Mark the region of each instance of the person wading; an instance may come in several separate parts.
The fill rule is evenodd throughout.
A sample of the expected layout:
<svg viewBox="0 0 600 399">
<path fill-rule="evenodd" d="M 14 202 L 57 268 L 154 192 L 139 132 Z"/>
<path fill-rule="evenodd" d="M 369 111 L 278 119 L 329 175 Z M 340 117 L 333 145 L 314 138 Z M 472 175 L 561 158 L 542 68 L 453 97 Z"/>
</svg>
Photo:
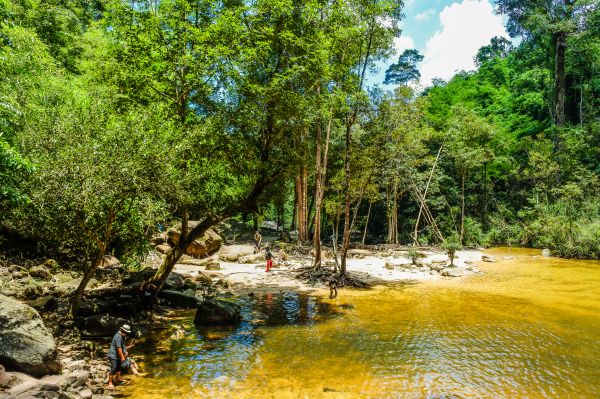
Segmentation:
<svg viewBox="0 0 600 399">
<path fill-rule="evenodd" d="M 127 351 L 125 343 L 125 337 L 131 333 L 130 325 L 124 324 L 114 336 L 109 347 L 108 356 L 110 365 L 110 369 L 108 383 L 108 389 L 114 389 L 114 384 L 121 384 L 125 382 L 121 377 L 121 368 L 123 363 L 127 358 Z"/>
</svg>

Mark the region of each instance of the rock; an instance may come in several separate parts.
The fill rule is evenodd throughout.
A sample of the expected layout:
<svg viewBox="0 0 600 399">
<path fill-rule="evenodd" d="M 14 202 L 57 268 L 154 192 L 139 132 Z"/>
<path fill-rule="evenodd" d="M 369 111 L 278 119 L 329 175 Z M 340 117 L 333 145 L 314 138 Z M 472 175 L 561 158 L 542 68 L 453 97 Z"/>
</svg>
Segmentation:
<svg viewBox="0 0 600 399">
<path fill-rule="evenodd" d="M 10 368 L 22 371 L 35 376 L 58 373 L 61 367 L 57 359 L 56 345 L 54 339 L 44 324 L 38 313 L 34 309 L 11 298 L 0 295 L 0 363 Z"/>
<path fill-rule="evenodd" d="M 444 261 L 439 261 L 437 262 L 432 262 L 429 267 L 430 269 L 438 272 L 444 269 L 448 266 L 448 262 Z"/>
<path fill-rule="evenodd" d="M 197 276 L 195 278 L 196 282 L 201 283 L 210 283 L 212 280 L 211 276 L 207 273 L 203 272 L 198 272 Z"/>
<path fill-rule="evenodd" d="M 464 270 L 459 268 L 453 267 L 448 267 L 450 268 L 446 268 L 441 271 L 441 275 L 447 277 L 460 277 L 464 275 L 465 274 Z"/>
<path fill-rule="evenodd" d="M 27 286 L 23 292 L 25 297 L 31 299 L 37 298 L 43 294 L 43 289 L 40 285 L 36 284 L 31 285 Z"/>
<path fill-rule="evenodd" d="M 195 316 L 194 323 L 198 325 L 227 325 L 240 323 L 241 318 L 241 310 L 239 305 L 227 301 L 219 300 L 204 300 L 199 306 Z"/>
<path fill-rule="evenodd" d="M 249 245 L 229 245 L 222 248 L 219 254 L 219 259 L 223 261 L 230 262 L 235 262 L 241 257 L 254 254 L 253 246 Z"/>
<path fill-rule="evenodd" d="M 202 236 L 194 241 L 188 248 L 186 252 L 189 255 L 199 258 L 204 258 L 218 252 L 221 247 L 222 239 L 214 230 L 208 229 Z M 180 236 L 180 232 L 174 229 L 168 230 L 168 237 L 167 242 L 174 247 L 178 242 Z M 191 231 L 198 223 L 197 221 L 189 221 L 188 226 Z"/>
<path fill-rule="evenodd" d="M 193 266 L 204 267 L 211 263 L 216 261 L 215 259 L 210 257 L 208 258 L 200 259 L 196 259 L 186 255 L 185 255 L 179 260 L 178 264 L 193 265 Z"/>
<path fill-rule="evenodd" d="M 483 255 L 482 257 L 482 261 L 490 263 L 495 263 L 496 261 L 495 257 L 486 255 Z"/>
<path fill-rule="evenodd" d="M 159 245 L 155 248 L 159 253 L 166 254 L 170 253 L 172 251 L 172 247 L 168 245 L 164 244 L 163 245 Z"/>
<path fill-rule="evenodd" d="M 79 320 L 79 327 L 83 336 L 88 337 L 112 337 L 123 324 L 131 324 L 128 320 L 121 318 L 109 316 L 107 313 L 102 315 L 96 315 L 83 318 Z"/>
<path fill-rule="evenodd" d="M 216 261 L 211 263 L 207 264 L 205 270 L 212 271 L 219 270 L 221 269 L 220 264 L 220 263 Z"/>
<path fill-rule="evenodd" d="M 75 377 L 74 381 L 70 384 L 71 388 L 77 388 L 77 387 L 85 385 L 88 380 L 90 375 L 89 372 L 85 371 L 80 371 L 82 372 L 78 372 L 73 375 Z"/>
<path fill-rule="evenodd" d="M 51 275 L 49 271 L 45 268 L 42 266 L 37 266 L 35 267 L 34 267 L 29 270 L 29 274 L 31 277 L 38 278 L 44 280 L 49 280 L 51 279 Z"/>
<path fill-rule="evenodd" d="M 55 375 L 47 376 L 42 378 L 41 381 L 52 384 L 58 386 L 62 390 L 63 390 L 67 387 L 74 381 L 75 381 L 76 377 L 72 380 L 70 380 L 70 375 L 60 374 L 59 375 Z"/>
<path fill-rule="evenodd" d="M 551 257 L 552 255 L 551 251 L 549 250 L 551 249 L 545 248 L 542 251 L 542 256 L 545 257 Z"/>
<path fill-rule="evenodd" d="M 160 235 L 152 238 L 151 241 L 155 246 L 161 245 L 166 243 L 166 238 L 164 235 Z"/>
<path fill-rule="evenodd" d="M 8 269 L 11 273 L 17 271 L 22 272 L 24 273 L 28 271 L 23 267 L 15 264 L 11 264 Z"/>
<path fill-rule="evenodd" d="M 196 297 L 193 293 L 185 292 L 184 293 L 176 291 L 168 290 L 161 290 L 158 295 L 158 297 L 167 300 L 172 307 L 183 308 L 196 308 L 200 306 L 202 302 L 202 300 Z"/>
<path fill-rule="evenodd" d="M 389 261 L 385 263 L 385 268 L 389 270 L 394 270 L 395 266 L 395 264 Z"/>
<path fill-rule="evenodd" d="M 240 257 L 238 260 L 239 263 L 246 264 L 251 264 L 262 263 L 265 259 L 265 255 L 262 253 L 258 253 L 256 254 L 248 255 Z"/>
<path fill-rule="evenodd" d="M 113 268 L 118 267 L 121 265 L 119 259 L 112 255 L 105 255 L 100 265 L 101 267 L 108 268 Z"/>
<path fill-rule="evenodd" d="M 46 295 L 48 296 L 43 296 L 33 300 L 27 301 L 26 302 L 27 305 L 32 307 L 38 311 L 43 312 L 47 312 L 51 311 L 56 310 L 58 306 L 58 302 L 56 298 L 50 295 Z"/>
<path fill-rule="evenodd" d="M 1 370 L 0 373 L 0 388 L 1 388 L 5 389 L 10 388 L 18 384 L 19 383 L 19 379 L 15 376 L 14 375 L 3 370 Z"/>
<path fill-rule="evenodd" d="M 78 396 L 83 399 L 91 399 L 93 394 L 92 393 L 91 389 L 87 388 L 79 391 L 78 392 Z"/>
</svg>

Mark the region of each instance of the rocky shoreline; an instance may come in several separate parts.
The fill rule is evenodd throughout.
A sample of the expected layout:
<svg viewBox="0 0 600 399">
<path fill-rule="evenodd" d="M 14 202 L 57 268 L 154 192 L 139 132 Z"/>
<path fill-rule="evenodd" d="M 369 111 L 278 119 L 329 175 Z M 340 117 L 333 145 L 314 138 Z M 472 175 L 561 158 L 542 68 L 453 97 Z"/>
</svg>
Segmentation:
<svg viewBox="0 0 600 399">
<path fill-rule="evenodd" d="M 71 321 L 63 318 L 68 308 L 69 295 L 80 281 L 81 272 L 65 270 L 54 259 L 21 260 L 0 258 L 0 318 L 13 321 L 0 326 L 4 352 L 0 352 L 0 390 L 0 398 L 24 398 L 111 399 L 115 393 L 106 389 L 105 381 L 108 370 L 106 355 L 107 341 L 124 322 L 132 324 L 138 334 L 144 334 L 147 324 L 141 318 L 141 304 L 133 287 L 152 275 L 177 238 L 172 232 L 153 239 L 155 249 L 146 260 L 145 269 L 134 273 L 127 272 L 115 257 L 107 256 L 87 291 L 78 319 Z M 264 272 L 264 254 L 254 254 L 252 246 L 247 244 L 222 246 L 218 235 L 211 232 L 204 241 L 198 242 L 189 254 L 182 257 L 160 293 L 156 321 L 168 323 L 168 309 L 177 308 L 197 309 L 198 323 L 236 323 L 235 297 L 253 292 L 314 291 L 318 293 L 326 288 L 326 281 L 312 278 L 309 272 L 312 259 L 309 249 L 274 242 L 275 265 L 271 273 Z M 412 248 L 395 246 L 356 247 L 349 251 L 348 268 L 352 277 L 370 286 L 402 281 L 460 277 L 480 272 L 474 262 L 487 259 L 478 251 L 459 251 L 454 266 L 450 266 L 447 256 L 435 249 L 421 248 L 417 258 Z M 27 347 L 37 358 L 29 366 L 23 361 L 17 361 L 19 345 L 25 339 L 46 344 L 43 348 Z M 323 269 L 333 270 L 335 263 L 331 250 L 325 250 Z M 12 333 L 16 337 L 13 343 L 6 340 Z"/>
</svg>

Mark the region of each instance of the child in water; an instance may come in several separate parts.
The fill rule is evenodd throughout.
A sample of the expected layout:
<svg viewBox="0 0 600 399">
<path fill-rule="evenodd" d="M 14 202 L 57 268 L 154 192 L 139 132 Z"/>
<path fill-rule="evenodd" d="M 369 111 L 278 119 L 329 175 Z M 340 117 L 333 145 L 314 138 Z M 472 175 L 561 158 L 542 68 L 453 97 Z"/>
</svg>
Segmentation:
<svg viewBox="0 0 600 399">
<path fill-rule="evenodd" d="M 269 244 L 268 243 L 265 247 L 266 263 L 266 272 L 269 272 L 273 264 L 273 256 L 271 252 L 271 249 Z"/>
</svg>

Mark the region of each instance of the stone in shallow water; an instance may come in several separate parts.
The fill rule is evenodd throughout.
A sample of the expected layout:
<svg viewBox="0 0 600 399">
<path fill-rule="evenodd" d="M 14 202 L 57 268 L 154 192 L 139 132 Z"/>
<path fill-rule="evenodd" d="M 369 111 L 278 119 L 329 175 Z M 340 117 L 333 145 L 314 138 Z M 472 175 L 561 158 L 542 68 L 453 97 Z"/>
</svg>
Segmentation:
<svg viewBox="0 0 600 399">
<path fill-rule="evenodd" d="M 546 248 L 542 250 L 542 256 L 546 257 L 550 257 L 552 255 L 550 249 Z"/>
<path fill-rule="evenodd" d="M 204 300 L 198 307 L 194 321 L 195 324 L 200 325 L 226 325 L 239 323 L 241 319 L 241 308 L 237 304 L 222 300 Z"/>
</svg>

